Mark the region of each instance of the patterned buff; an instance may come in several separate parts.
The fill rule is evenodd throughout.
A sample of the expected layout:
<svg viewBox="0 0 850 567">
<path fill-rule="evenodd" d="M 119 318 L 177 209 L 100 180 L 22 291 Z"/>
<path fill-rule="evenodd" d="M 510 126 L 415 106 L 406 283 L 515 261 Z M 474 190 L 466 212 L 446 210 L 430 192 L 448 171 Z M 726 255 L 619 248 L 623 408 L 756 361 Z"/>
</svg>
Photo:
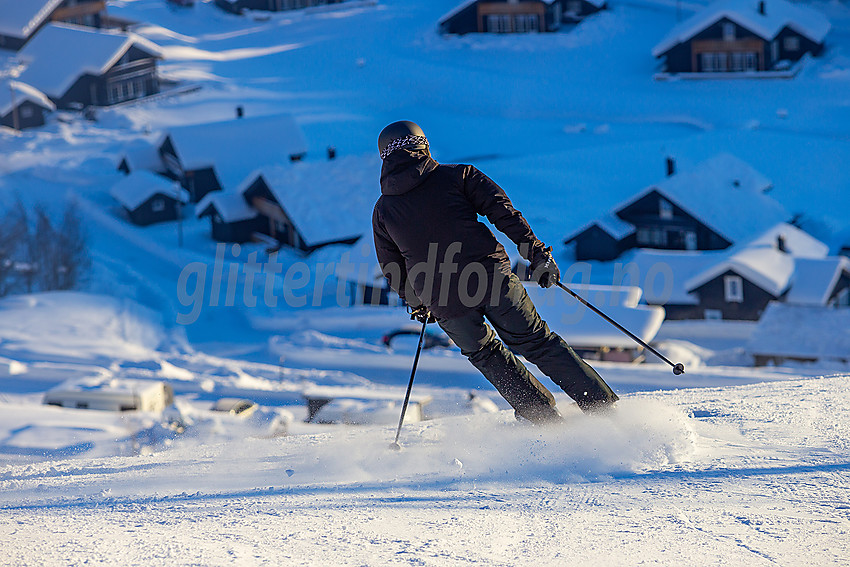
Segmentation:
<svg viewBox="0 0 850 567">
<path fill-rule="evenodd" d="M 409 135 L 404 137 L 393 140 L 385 149 L 380 155 L 382 159 L 386 159 L 392 152 L 403 147 L 423 145 L 427 148 L 428 146 L 428 141 L 425 136 Z"/>
</svg>

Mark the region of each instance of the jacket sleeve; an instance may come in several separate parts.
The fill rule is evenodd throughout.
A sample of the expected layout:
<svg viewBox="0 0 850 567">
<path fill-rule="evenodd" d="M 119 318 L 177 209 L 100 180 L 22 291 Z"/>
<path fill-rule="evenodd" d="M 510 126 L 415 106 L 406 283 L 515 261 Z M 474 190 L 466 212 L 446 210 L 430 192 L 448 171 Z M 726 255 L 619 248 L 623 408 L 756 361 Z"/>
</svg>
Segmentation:
<svg viewBox="0 0 850 567">
<path fill-rule="evenodd" d="M 405 291 L 407 277 L 405 260 L 397 246 L 389 236 L 380 220 L 380 216 L 376 207 L 373 213 L 372 221 L 373 227 L 373 234 L 377 259 L 383 274 L 392 289 L 406 302 Z"/>
<path fill-rule="evenodd" d="M 500 231 L 509 237 L 517 246 L 520 253 L 525 259 L 530 261 L 532 256 L 537 249 L 541 249 L 545 246 L 535 235 L 527 221 L 519 211 L 515 209 L 504 190 L 497 184 L 479 170 L 469 164 L 464 171 L 464 191 L 468 200 L 472 203 L 477 213 L 485 217 Z"/>
</svg>

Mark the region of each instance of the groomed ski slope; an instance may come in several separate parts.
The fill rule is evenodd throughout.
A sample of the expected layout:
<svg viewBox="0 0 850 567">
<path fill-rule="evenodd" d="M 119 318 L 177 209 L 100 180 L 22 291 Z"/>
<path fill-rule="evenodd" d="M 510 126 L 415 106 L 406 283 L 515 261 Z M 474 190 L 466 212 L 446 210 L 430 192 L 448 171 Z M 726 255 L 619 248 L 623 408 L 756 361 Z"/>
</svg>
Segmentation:
<svg viewBox="0 0 850 567">
<path fill-rule="evenodd" d="M 623 401 L 614 417 L 587 417 L 570 410 L 563 428 L 541 429 L 516 424 L 509 412 L 438 420 L 404 428 L 401 453 L 388 450 L 392 428 L 347 428 L 334 433 L 236 441 L 203 447 L 188 443 L 146 456 L 48 462 L 4 467 L 0 472 L 0 535 L 6 565 L 505 565 L 842 565 L 848 560 L 850 440 L 849 384 L 847 375 L 745 386 L 636 394 Z"/>
</svg>

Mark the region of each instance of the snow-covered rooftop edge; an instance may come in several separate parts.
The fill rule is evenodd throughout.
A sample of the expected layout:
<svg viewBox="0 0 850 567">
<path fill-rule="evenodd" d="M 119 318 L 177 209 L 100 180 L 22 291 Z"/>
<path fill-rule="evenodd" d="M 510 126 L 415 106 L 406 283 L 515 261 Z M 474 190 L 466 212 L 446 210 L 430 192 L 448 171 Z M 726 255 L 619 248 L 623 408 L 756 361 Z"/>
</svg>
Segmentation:
<svg viewBox="0 0 850 567">
<path fill-rule="evenodd" d="M 821 42 L 832 27 L 830 23 L 820 12 L 806 6 L 794 5 L 784 0 L 719 0 L 703 9 L 673 28 L 667 36 L 652 49 L 653 57 L 659 57 L 678 44 L 686 41 L 704 29 L 725 18 L 737 23 L 766 40 L 772 39 L 786 26 L 791 28 L 817 42 Z M 765 14 L 759 14 L 759 5 L 763 1 Z"/>
</svg>

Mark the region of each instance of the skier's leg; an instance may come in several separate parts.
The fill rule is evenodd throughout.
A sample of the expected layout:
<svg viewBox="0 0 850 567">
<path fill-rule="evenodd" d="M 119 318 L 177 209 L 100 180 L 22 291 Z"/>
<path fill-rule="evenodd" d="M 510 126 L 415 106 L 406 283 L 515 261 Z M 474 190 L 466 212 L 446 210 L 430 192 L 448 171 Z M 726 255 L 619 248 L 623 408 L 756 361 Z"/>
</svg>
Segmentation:
<svg viewBox="0 0 850 567">
<path fill-rule="evenodd" d="M 484 313 L 506 345 L 536 365 L 572 398 L 585 411 L 609 405 L 618 399 L 616 395 L 593 368 L 589 365 L 558 335 L 550 330 L 537 312 L 523 285 L 515 276 L 511 275 L 505 282 L 499 305 L 489 305 Z"/>
<path fill-rule="evenodd" d="M 467 315 L 456 318 L 439 320 L 439 325 L 456 344 L 475 367 L 487 378 L 514 409 L 517 415 L 537 424 L 560 420 L 560 415 L 555 407 L 555 401 L 552 395 L 502 343 L 491 328 L 485 323 L 483 315 L 477 311 L 470 311 Z"/>
</svg>

